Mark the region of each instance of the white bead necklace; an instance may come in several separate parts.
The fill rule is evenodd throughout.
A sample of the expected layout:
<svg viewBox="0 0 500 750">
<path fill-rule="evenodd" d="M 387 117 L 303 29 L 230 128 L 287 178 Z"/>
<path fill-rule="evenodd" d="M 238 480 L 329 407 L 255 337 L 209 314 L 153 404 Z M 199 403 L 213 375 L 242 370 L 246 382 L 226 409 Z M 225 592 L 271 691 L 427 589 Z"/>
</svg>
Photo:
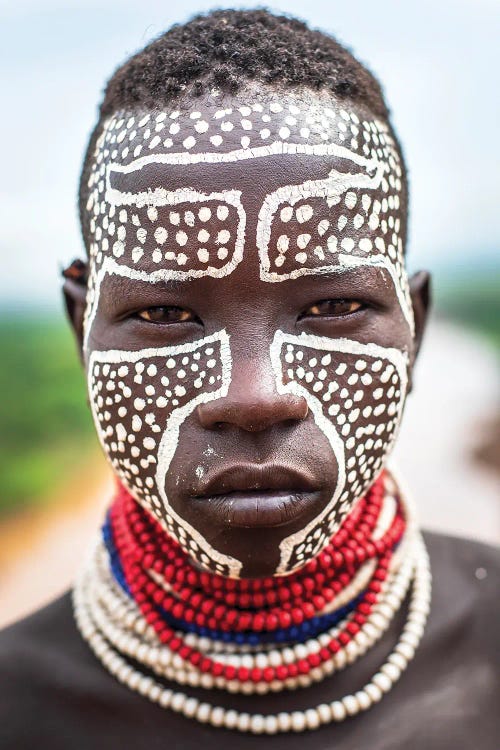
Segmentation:
<svg viewBox="0 0 500 750">
<path fill-rule="evenodd" d="M 404 499 L 407 527 L 404 539 L 392 559 L 389 574 L 384 582 L 376 605 L 359 631 L 346 646 L 308 674 L 282 681 L 242 683 L 200 672 L 192 665 L 160 642 L 154 630 L 147 624 L 134 602 L 128 598 L 111 575 L 107 553 L 101 541 L 97 543 L 74 588 L 74 605 L 76 622 L 83 636 L 108 671 L 124 684 L 162 706 L 204 723 L 255 734 L 310 730 L 368 709 L 391 689 L 412 658 L 422 635 L 429 610 L 431 583 L 427 553 L 406 498 Z M 396 646 L 384 664 L 368 683 L 353 695 L 305 710 L 266 715 L 246 713 L 213 705 L 165 687 L 151 676 L 144 674 L 127 662 L 128 656 L 159 676 L 183 685 L 205 688 L 221 688 L 230 693 L 264 693 L 309 686 L 352 663 L 383 636 L 406 595 L 411 582 L 412 591 L 407 620 Z M 349 616 L 326 632 L 299 644 L 284 646 L 277 644 L 255 647 L 224 643 L 190 633 L 182 635 L 186 644 L 223 663 L 252 669 L 291 663 L 318 651 L 340 632 L 349 621 Z M 353 598 L 363 589 L 372 571 L 365 565 L 350 585 L 349 597 Z M 390 503 L 372 537 L 381 536 L 391 520 Z M 329 612 L 348 600 L 344 591 Z"/>
<path fill-rule="evenodd" d="M 128 687 L 162 706 L 204 723 L 256 734 L 294 731 L 298 732 L 315 728 L 328 723 L 341 721 L 347 717 L 368 709 L 390 690 L 412 658 L 422 636 L 430 605 L 431 579 L 427 553 L 422 538 L 417 534 L 413 548 L 414 579 L 407 620 L 398 642 L 389 657 L 372 679 L 354 694 L 306 710 L 265 715 L 237 711 L 210 704 L 165 687 L 153 678 L 132 667 L 104 636 L 90 614 L 84 595 L 85 587 L 77 584 L 74 590 L 74 601 L 76 622 L 83 636 L 107 670 Z"/>
</svg>

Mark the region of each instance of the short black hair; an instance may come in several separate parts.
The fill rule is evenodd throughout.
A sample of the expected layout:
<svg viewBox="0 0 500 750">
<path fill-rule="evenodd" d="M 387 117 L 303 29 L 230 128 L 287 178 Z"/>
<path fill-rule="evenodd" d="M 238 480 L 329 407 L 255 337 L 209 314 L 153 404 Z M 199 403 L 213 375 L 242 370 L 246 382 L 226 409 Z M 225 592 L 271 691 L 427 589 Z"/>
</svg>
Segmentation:
<svg viewBox="0 0 500 750">
<path fill-rule="evenodd" d="M 122 109 L 157 109 L 181 98 L 195 98 L 214 89 L 234 95 L 250 81 L 281 89 L 305 88 L 314 91 L 329 91 L 338 99 L 363 105 L 373 114 L 389 123 L 389 114 L 379 82 L 354 56 L 331 35 L 310 28 L 303 22 L 287 15 L 276 15 L 265 9 L 247 10 L 232 10 L 228 9 L 197 15 L 185 24 L 176 24 L 119 67 L 108 82 L 99 111 L 99 118 L 89 142 L 80 179 L 79 208 L 83 237 L 86 244 L 84 215 L 88 191 L 87 185 L 96 141 L 107 118 Z"/>
</svg>

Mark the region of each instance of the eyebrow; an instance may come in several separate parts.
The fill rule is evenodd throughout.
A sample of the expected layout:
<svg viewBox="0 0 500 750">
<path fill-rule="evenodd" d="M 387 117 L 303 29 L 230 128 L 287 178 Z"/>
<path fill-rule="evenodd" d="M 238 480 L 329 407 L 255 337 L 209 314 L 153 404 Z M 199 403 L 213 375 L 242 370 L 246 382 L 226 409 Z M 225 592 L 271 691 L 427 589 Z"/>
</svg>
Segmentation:
<svg viewBox="0 0 500 750">
<path fill-rule="evenodd" d="M 105 297 L 107 302 L 112 304 L 116 301 L 124 302 L 128 296 L 139 293 L 146 298 L 150 296 L 157 299 L 158 293 L 173 294 L 177 294 L 186 288 L 194 280 L 189 278 L 184 280 L 175 279 L 161 280 L 154 282 L 137 279 L 133 279 L 119 275 L 113 274 L 108 274 L 103 278 L 101 297 Z"/>
<path fill-rule="evenodd" d="M 171 280 L 145 281 L 112 274 L 108 274 L 103 278 L 104 295 L 111 303 L 119 299 L 120 303 L 129 296 L 138 293 L 146 298 L 150 296 L 157 300 L 159 293 L 172 294 L 179 294 L 186 290 L 188 285 L 192 288 L 196 283 L 197 279 L 189 278 L 182 280 L 177 279 Z M 311 272 L 292 279 L 284 280 L 280 283 L 295 284 L 293 285 L 312 283 L 320 281 L 335 281 L 344 280 L 350 284 L 359 281 L 383 281 L 385 268 L 368 264 L 354 267 L 332 265 L 322 270 L 311 268 Z M 267 281 L 261 279 L 261 283 L 271 286 Z M 214 279 L 214 281 L 221 281 L 221 279 Z"/>
<path fill-rule="evenodd" d="M 327 280 L 332 280 L 345 279 L 349 281 L 359 279 L 364 277 L 369 278 L 383 279 L 383 274 L 387 271 L 384 267 L 367 262 L 356 266 L 343 266 L 341 263 L 336 265 L 332 263 L 330 266 L 321 266 L 317 269 L 311 268 L 311 273 L 306 273 L 292 280 L 297 282 L 301 279 L 308 279 L 312 277 L 314 279 L 323 278 Z"/>
</svg>

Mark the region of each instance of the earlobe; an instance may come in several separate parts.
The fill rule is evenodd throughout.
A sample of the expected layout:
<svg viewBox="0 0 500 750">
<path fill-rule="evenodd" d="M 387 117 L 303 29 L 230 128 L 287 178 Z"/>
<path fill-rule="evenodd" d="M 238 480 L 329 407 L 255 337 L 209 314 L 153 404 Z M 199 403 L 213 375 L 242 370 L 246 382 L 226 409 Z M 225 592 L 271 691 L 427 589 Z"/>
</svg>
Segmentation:
<svg viewBox="0 0 500 750">
<path fill-rule="evenodd" d="M 88 264 L 80 260 L 74 260 L 62 273 L 64 279 L 63 289 L 66 311 L 75 335 L 77 341 L 80 358 L 83 362 L 83 326 L 86 303 L 88 272 Z"/>
<path fill-rule="evenodd" d="M 415 361 L 420 349 L 428 317 L 431 301 L 431 281 L 430 274 L 426 271 L 419 271 L 409 279 L 410 293 L 413 308 L 415 323 L 415 342 L 413 356 L 413 361 Z"/>
</svg>

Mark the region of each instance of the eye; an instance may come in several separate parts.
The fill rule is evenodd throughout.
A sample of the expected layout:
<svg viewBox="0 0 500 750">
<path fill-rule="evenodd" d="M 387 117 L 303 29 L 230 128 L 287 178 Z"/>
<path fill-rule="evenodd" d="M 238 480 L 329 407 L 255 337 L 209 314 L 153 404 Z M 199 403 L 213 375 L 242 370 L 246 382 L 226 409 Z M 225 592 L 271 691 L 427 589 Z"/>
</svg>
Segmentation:
<svg viewBox="0 0 500 750">
<path fill-rule="evenodd" d="M 141 310 L 136 313 L 136 316 L 142 320 L 156 324 L 167 324 L 189 322 L 193 322 L 197 321 L 196 316 L 190 311 L 180 307 L 172 306 L 158 306 Z"/>
<path fill-rule="evenodd" d="M 364 304 L 360 300 L 344 299 L 331 299 L 319 301 L 310 307 L 303 313 L 301 317 L 309 316 L 314 317 L 320 316 L 329 317 L 338 317 L 350 315 L 364 308 Z"/>
</svg>

